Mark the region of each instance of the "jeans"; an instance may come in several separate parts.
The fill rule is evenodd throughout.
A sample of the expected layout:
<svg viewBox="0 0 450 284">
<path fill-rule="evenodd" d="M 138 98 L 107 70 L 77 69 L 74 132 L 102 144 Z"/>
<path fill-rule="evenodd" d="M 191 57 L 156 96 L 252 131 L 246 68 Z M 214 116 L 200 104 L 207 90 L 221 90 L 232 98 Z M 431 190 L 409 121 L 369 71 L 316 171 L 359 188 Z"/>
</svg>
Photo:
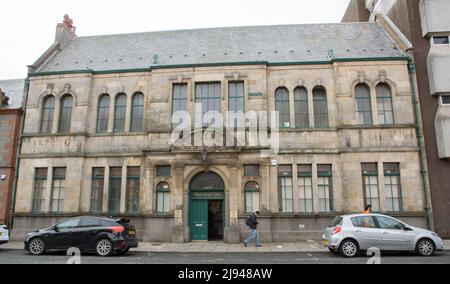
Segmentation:
<svg viewBox="0 0 450 284">
<path fill-rule="evenodd" d="M 256 243 L 257 246 L 261 245 L 259 233 L 257 229 L 252 229 L 250 237 L 243 242 L 247 244 L 249 243 L 254 239 Z"/>
</svg>

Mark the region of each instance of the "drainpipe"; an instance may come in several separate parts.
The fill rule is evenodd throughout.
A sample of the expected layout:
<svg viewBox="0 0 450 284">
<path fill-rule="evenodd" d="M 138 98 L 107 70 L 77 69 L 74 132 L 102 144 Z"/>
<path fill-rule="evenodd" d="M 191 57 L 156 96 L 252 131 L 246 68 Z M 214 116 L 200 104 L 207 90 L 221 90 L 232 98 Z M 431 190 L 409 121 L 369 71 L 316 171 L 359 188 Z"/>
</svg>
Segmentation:
<svg viewBox="0 0 450 284">
<path fill-rule="evenodd" d="M 24 91 L 24 101 L 22 109 L 21 117 L 19 134 L 19 138 L 16 156 L 15 167 L 15 172 L 13 185 L 12 200 L 11 204 L 9 225 L 11 230 L 13 229 L 14 225 L 14 217 L 16 201 L 17 185 L 18 181 L 19 167 L 20 156 L 22 145 L 24 125 L 25 124 L 26 108 L 28 99 L 29 89 L 30 82 L 28 78 L 25 80 Z"/>
<path fill-rule="evenodd" d="M 412 59 L 408 59 L 408 67 L 413 96 L 413 100 L 415 120 L 419 150 L 420 160 L 421 173 L 423 185 L 423 190 L 425 202 L 425 206 L 424 208 L 426 219 L 427 228 L 430 230 L 432 229 L 430 216 L 429 195 L 429 190 L 428 183 L 429 185 L 427 166 L 424 141 L 424 136 L 422 126 L 421 114 L 419 106 L 419 102 L 417 94 L 417 83 L 415 75 L 415 64 Z"/>
</svg>

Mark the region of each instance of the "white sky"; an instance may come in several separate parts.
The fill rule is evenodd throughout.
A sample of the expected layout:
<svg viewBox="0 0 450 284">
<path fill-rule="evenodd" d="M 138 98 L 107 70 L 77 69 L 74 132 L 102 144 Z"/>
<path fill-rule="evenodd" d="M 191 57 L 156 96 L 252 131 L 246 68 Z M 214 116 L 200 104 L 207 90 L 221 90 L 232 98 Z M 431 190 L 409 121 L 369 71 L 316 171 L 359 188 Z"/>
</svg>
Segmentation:
<svg viewBox="0 0 450 284">
<path fill-rule="evenodd" d="M 123 0 L 34 0 L 4 0 L 0 5 L 0 79 L 25 78 L 27 73 L 26 65 L 32 64 L 53 42 L 56 24 L 61 22 L 64 14 L 68 13 L 74 20 L 78 36 L 124 33 L 179 29 L 255 25 L 319 23 L 340 22 L 350 0 Z"/>
</svg>

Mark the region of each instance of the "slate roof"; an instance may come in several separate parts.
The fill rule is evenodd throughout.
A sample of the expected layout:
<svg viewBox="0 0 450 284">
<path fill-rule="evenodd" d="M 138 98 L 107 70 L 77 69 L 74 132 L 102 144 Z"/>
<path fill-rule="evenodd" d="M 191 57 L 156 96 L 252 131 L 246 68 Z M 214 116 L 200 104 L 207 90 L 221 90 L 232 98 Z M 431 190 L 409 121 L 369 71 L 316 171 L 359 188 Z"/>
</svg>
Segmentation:
<svg viewBox="0 0 450 284">
<path fill-rule="evenodd" d="M 64 49 L 51 58 L 45 65 L 39 68 L 34 72 L 49 72 L 90 70 L 97 71 L 135 69 L 142 69 L 158 66 L 183 65 L 193 65 L 217 63 L 258 62 L 278 63 L 328 61 L 332 59 L 401 57 L 405 56 L 377 23 L 339 23 L 333 24 L 292 25 L 240 27 L 199 29 L 112 35 L 77 37 Z M 155 55 L 158 56 L 155 64 Z"/>
<path fill-rule="evenodd" d="M 23 99 L 23 95 L 25 79 L 17 79 L 15 80 L 0 80 L 0 89 L 4 92 L 7 97 L 9 97 L 8 106 L 1 109 L 17 109 L 21 108 Z"/>
</svg>

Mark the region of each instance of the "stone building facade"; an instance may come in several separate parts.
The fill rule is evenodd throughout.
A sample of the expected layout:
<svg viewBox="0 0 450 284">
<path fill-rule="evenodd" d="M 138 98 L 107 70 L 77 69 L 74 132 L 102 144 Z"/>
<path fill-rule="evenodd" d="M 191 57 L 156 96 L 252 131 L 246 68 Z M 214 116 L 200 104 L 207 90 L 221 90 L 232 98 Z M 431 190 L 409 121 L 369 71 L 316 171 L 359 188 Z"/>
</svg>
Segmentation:
<svg viewBox="0 0 450 284">
<path fill-rule="evenodd" d="M 24 84 L 24 80 L 0 80 L 0 220 L 9 226 L 10 220 L 10 216 L 14 178 L 16 174 L 16 162 L 19 133 L 22 111 L 22 101 Z"/>
<path fill-rule="evenodd" d="M 434 226 L 437 232 L 444 237 L 450 237 L 450 159 L 450 91 L 448 67 L 450 60 L 450 21 L 448 16 L 450 12 L 450 2 L 445 0 L 355 0 L 350 3 L 346 14 L 343 19 L 344 22 L 359 22 L 376 21 L 380 18 L 384 17 L 398 29 L 412 45 L 411 52 L 414 58 L 424 131 L 430 188 L 433 211 Z"/>
<path fill-rule="evenodd" d="M 224 28 L 76 38 L 71 26 L 66 23 L 58 26 L 56 43 L 31 68 L 29 75 L 30 84 L 20 164 L 14 235 L 19 238 L 27 231 L 48 225 L 65 217 L 86 214 L 130 218 L 135 225 L 140 239 L 145 241 L 178 242 L 221 240 L 238 244 L 248 232 L 244 221 L 250 212 L 261 210 L 261 236 L 264 241 L 291 241 L 320 238 L 322 231 L 338 213 L 362 211 L 365 204 L 372 203 L 377 211 L 386 212 L 419 226 L 425 226 L 423 193 L 408 58 L 377 23 Z M 217 147 L 171 144 L 172 126 L 171 115 L 175 110 L 185 110 L 195 118 L 195 102 L 223 114 L 229 110 L 268 112 L 279 119 L 279 123 L 268 130 L 279 135 L 279 151 L 271 156 L 262 155 L 263 146 Z M 279 116 L 269 112 L 279 110 Z"/>
</svg>

